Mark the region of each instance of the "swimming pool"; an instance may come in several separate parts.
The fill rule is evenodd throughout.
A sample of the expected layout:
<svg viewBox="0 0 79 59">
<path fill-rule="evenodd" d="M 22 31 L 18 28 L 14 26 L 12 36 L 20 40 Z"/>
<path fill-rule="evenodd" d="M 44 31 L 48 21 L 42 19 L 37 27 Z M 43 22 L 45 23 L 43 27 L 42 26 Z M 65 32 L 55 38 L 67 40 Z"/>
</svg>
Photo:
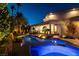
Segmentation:
<svg viewBox="0 0 79 59">
<path fill-rule="evenodd" d="M 29 50 L 31 51 L 29 52 L 31 56 L 79 56 L 79 48 L 72 46 L 66 44 L 68 43 L 70 43 L 63 40 L 60 40 L 56 38 L 52 38 L 42 39 L 39 38 L 34 36 L 25 36 L 24 38 L 25 42 L 29 44 L 30 42 L 31 44 Z M 37 44 L 36 45 L 36 43 L 37 43 Z"/>
</svg>

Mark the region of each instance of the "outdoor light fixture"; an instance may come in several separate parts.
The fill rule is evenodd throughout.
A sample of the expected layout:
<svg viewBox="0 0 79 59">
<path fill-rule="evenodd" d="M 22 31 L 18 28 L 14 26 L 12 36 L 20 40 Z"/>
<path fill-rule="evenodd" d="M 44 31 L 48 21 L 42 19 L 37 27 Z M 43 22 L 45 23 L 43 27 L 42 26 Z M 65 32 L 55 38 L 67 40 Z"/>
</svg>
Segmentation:
<svg viewBox="0 0 79 59">
<path fill-rule="evenodd" d="M 78 12 L 79 11 L 75 8 L 74 8 L 68 13 L 73 14 L 77 14 Z"/>
<path fill-rule="evenodd" d="M 50 13 L 48 17 L 50 18 L 48 19 L 52 19 L 57 18 L 55 17 L 57 16 L 52 13 Z"/>
<path fill-rule="evenodd" d="M 50 13 L 42 20 L 47 21 L 52 20 L 56 20 L 57 19 L 57 15 L 53 13 Z"/>
<path fill-rule="evenodd" d="M 74 11 L 78 9 L 74 8 L 72 10 Z"/>
<path fill-rule="evenodd" d="M 78 16 L 79 16 L 79 10 L 75 8 L 71 9 L 68 13 L 67 11 L 66 18 L 68 18 Z"/>
<path fill-rule="evenodd" d="M 77 14 L 79 12 L 76 10 L 74 10 L 69 13 L 71 14 Z"/>
<path fill-rule="evenodd" d="M 57 19 L 57 18 L 56 14 L 52 13 L 51 12 L 48 16 L 48 19 L 51 20 Z"/>
<path fill-rule="evenodd" d="M 57 44 L 57 42 L 55 40 L 54 43 L 55 47 Z"/>
</svg>

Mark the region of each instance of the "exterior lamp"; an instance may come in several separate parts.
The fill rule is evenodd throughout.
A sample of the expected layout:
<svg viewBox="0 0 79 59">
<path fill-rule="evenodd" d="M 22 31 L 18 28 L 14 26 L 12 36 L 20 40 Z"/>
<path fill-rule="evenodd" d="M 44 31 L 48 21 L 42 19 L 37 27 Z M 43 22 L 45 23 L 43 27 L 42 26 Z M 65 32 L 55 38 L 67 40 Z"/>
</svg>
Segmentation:
<svg viewBox="0 0 79 59">
<path fill-rule="evenodd" d="M 79 16 L 79 10 L 78 10 L 75 8 L 74 8 L 68 12 L 66 16 L 66 18 L 74 17 L 75 16 Z"/>
<path fill-rule="evenodd" d="M 79 11 L 75 8 L 73 8 L 70 12 L 70 14 L 77 14 L 78 12 Z"/>
<path fill-rule="evenodd" d="M 53 19 L 57 19 L 56 15 L 54 13 L 50 13 L 48 16 L 48 19 L 51 20 Z"/>
<path fill-rule="evenodd" d="M 49 13 L 43 20 L 46 21 L 53 20 L 57 19 L 57 15 L 53 13 Z"/>
<path fill-rule="evenodd" d="M 75 8 L 72 9 L 73 11 L 77 9 Z"/>
</svg>

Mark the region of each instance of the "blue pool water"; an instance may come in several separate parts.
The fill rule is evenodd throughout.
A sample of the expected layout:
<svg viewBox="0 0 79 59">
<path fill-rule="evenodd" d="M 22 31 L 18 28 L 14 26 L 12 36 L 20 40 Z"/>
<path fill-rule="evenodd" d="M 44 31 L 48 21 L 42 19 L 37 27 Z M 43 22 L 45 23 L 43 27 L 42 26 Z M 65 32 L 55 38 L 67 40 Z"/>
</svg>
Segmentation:
<svg viewBox="0 0 79 59">
<path fill-rule="evenodd" d="M 47 55 L 52 56 L 79 56 L 79 49 L 77 49 L 67 46 L 54 46 L 51 44 L 46 44 L 46 46 L 44 45 L 38 46 L 34 47 L 36 46 L 31 46 L 30 53 L 31 51 L 31 55 L 36 56 L 49 56 Z"/>
<path fill-rule="evenodd" d="M 33 42 L 38 42 L 40 41 L 35 38 L 37 37 L 31 36 L 30 35 L 28 36 L 23 37 L 25 41 L 26 42 L 30 42 L 35 43 Z"/>
<path fill-rule="evenodd" d="M 63 40 L 61 40 L 57 38 L 48 38 L 43 40 L 46 42 L 50 42 L 60 44 L 65 44 L 65 41 Z"/>
<path fill-rule="evenodd" d="M 70 46 L 64 43 L 67 43 L 63 40 L 60 40 L 56 38 L 55 38 L 41 39 L 34 36 L 27 36 L 23 37 L 26 43 L 28 42 L 29 43 L 33 43 L 33 44 L 37 42 L 37 43 L 42 42 L 47 42 L 49 43 L 44 43 L 40 44 L 42 43 L 35 45 L 31 45 L 30 48 L 30 55 L 33 56 L 79 56 L 79 48 L 72 46 Z M 61 44 L 64 46 L 59 45 L 57 44 Z"/>
</svg>

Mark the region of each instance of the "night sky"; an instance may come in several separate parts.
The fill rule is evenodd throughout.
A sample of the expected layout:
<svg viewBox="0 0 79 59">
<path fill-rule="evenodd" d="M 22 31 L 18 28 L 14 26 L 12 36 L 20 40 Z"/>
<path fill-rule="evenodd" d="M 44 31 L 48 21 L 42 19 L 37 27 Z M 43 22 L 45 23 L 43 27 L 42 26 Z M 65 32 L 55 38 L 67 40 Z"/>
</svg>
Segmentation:
<svg viewBox="0 0 79 59">
<path fill-rule="evenodd" d="M 79 4 L 75 3 L 77 4 L 72 4 L 64 3 L 60 4 L 62 3 L 58 4 L 59 3 L 55 4 L 57 3 L 51 3 L 53 4 L 49 3 L 48 4 L 46 3 L 23 3 L 22 6 L 21 6 L 19 11 L 22 12 L 25 18 L 26 20 L 27 18 L 28 23 L 32 25 L 35 24 L 43 22 L 43 18 L 50 12 L 55 12 L 56 11 L 68 9 L 73 8 L 79 8 Z M 10 7 L 11 5 L 15 5 L 15 7 L 17 7 L 16 4 L 12 4 L 14 3 L 10 4 L 12 3 L 8 4 L 8 6 L 7 6 L 11 16 L 11 11 Z M 14 15 L 16 13 L 16 9 L 15 8 Z"/>
</svg>

